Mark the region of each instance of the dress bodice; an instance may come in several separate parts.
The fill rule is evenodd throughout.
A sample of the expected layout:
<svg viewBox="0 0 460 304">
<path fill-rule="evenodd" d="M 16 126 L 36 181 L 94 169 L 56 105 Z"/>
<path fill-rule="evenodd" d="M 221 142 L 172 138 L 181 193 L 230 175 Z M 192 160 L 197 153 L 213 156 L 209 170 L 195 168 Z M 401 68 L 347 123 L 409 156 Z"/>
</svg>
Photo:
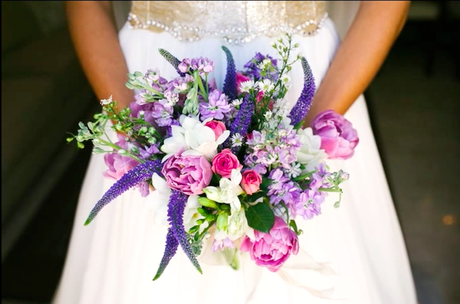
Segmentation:
<svg viewBox="0 0 460 304">
<path fill-rule="evenodd" d="M 276 36 L 283 32 L 288 32 L 308 36 L 316 33 L 320 27 L 323 20 L 327 17 L 325 1 L 184 1 L 133 1 L 128 20 L 133 28 L 149 29 L 155 32 L 168 32 L 180 40 L 193 41 L 208 37 L 224 38 L 228 43 L 240 44 L 248 42 L 259 36 Z"/>
</svg>

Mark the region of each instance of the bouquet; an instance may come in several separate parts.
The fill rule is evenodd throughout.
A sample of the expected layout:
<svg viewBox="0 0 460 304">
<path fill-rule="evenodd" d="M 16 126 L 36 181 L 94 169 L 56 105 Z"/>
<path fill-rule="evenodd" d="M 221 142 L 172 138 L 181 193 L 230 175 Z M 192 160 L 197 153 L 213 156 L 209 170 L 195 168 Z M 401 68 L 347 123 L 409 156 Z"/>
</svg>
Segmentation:
<svg viewBox="0 0 460 304">
<path fill-rule="evenodd" d="M 331 110 L 318 114 L 310 127 L 302 128 L 303 121 L 310 108 L 315 91 L 314 78 L 305 57 L 290 55 L 298 46 L 292 44 L 292 37 L 288 35 L 272 45 L 279 55 L 279 60 L 258 53 L 244 67 L 244 71 L 237 71 L 231 52 L 223 46 L 227 59 L 227 70 L 222 91 L 217 88 L 215 82 L 208 79 L 215 65 L 209 58 L 178 59 L 164 49 L 158 51 L 177 70 L 178 76 L 170 80 L 163 78 L 159 70 L 149 70 L 144 74 L 137 72 L 129 75 L 128 88 L 135 90 L 135 101 L 128 107 L 116 112 L 116 102 L 111 99 L 100 100 L 104 110 L 94 116 L 95 122 L 79 123 L 80 130 L 67 141 L 77 140 L 78 147 L 83 148 L 85 141 L 92 141 L 95 153 L 103 153 L 108 169 L 104 174 L 117 180 L 91 210 L 85 225 L 89 224 L 103 207 L 132 187 L 136 187 L 169 226 L 164 254 L 154 279 L 159 278 L 180 246 L 198 271 L 202 272 L 197 258 L 201 253 L 204 241 L 210 239 L 213 251 L 247 252 L 255 263 L 274 272 L 280 269 L 289 257 L 298 253 L 299 248 L 297 219 L 308 220 L 320 215 L 322 204 L 329 193 L 336 193 L 338 197 L 335 207 L 339 207 L 342 190 L 339 185 L 350 177 L 344 171 L 331 172 L 326 161 L 333 158 L 347 159 L 352 156 L 358 141 L 357 132 L 345 118 Z M 304 86 L 299 98 L 291 110 L 285 97 L 290 85 L 289 71 L 296 62 L 301 62 L 304 75 Z M 111 128 L 118 132 L 118 142 L 113 142 L 106 132 Z"/>
</svg>

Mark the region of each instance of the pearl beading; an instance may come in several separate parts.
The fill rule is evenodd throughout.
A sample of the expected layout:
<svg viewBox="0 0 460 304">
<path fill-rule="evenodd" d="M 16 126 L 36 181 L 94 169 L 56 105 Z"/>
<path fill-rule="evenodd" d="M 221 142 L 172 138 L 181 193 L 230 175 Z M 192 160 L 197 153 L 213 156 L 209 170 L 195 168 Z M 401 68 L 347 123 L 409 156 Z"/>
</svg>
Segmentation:
<svg viewBox="0 0 460 304">
<path fill-rule="evenodd" d="M 191 42 L 200 40 L 206 37 L 214 37 L 221 38 L 230 44 L 240 45 L 251 41 L 258 37 L 263 36 L 273 37 L 285 32 L 305 36 L 311 36 L 316 34 L 320 29 L 324 21 L 328 16 L 321 3 L 308 6 L 314 8 L 315 12 L 308 12 L 304 14 L 308 19 L 299 23 L 299 14 L 295 14 L 294 18 L 287 16 L 282 19 L 260 17 L 252 13 L 252 24 L 244 26 L 227 26 L 224 24 L 219 28 L 220 24 L 218 20 L 212 20 L 215 26 L 211 30 L 192 24 L 175 20 L 171 17 L 164 20 L 158 20 L 162 18 L 153 18 L 151 15 L 158 12 L 157 8 L 153 8 L 150 3 L 141 8 L 134 9 L 135 3 L 140 1 L 134 1 L 132 10 L 129 14 L 128 21 L 132 29 L 144 29 L 151 30 L 155 32 L 167 32 L 179 40 Z M 203 8 L 194 12 L 181 12 L 179 6 L 174 9 L 174 17 L 187 14 L 187 18 L 192 14 L 198 15 L 192 20 L 210 19 L 214 12 L 205 11 L 206 16 L 202 16 Z M 247 10 L 241 15 L 241 7 L 239 13 L 234 15 L 243 19 L 232 23 L 243 24 L 248 23 Z M 275 4 L 271 3 L 270 6 L 279 5 L 284 1 L 278 1 Z M 166 8 L 172 10 L 172 4 Z M 289 22 L 284 22 L 284 19 L 289 20 Z M 305 2 L 316 2 L 314 1 L 302 1 Z M 235 10 L 238 8 L 232 8 L 230 10 Z M 323 9 L 319 9 L 316 13 L 318 7 Z M 241 5 L 241 1 L 237 4 Z"/>
</svg>

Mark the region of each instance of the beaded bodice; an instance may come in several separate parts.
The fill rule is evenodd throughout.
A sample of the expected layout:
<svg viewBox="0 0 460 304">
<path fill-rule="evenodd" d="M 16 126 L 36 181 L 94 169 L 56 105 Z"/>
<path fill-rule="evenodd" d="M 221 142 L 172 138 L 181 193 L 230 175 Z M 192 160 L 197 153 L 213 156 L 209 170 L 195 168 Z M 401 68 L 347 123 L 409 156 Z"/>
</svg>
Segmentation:
<svg viewBox="0 0 460 304">
<path fill-rule="evenodd" d="M 225 39 L 228 43 L 241 44 L 250 41 L 259 36 L 276 36 L 283 32 L 288 32 L 308 36 L 317 32 L 323 20 L 327 17 L 325 1 L 133 1 L 128 20 L 133 28 L 149 29 L 155 32 L 169 32 L 179 40 L 193 41 L 208 37 L 216 37 Z"/>
</svg>

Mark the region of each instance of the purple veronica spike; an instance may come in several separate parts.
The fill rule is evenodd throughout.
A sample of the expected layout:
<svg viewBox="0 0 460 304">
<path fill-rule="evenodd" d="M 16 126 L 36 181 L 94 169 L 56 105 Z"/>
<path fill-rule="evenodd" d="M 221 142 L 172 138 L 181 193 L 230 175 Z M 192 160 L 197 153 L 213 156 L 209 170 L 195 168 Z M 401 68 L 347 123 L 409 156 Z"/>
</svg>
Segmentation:
<svg viewBox="0 0 460 304">
<path fill-rule="evenodd" d="M 171 230 L 172 230 L 177 241 L 181 246 L 183 250 L 197 270 L 202 274 L 202 271 L 191 246 L 187 239 L 187 235 L 184 228 L 183 223 L 183 215 L 188 196 L 181 192 L 176 190 L 172 190 L 172 193 L 168 207 L 168 220 L 171 226 Z"/>
<path fill-rule="evenodd" d="M 180 60 L 167 51 L 163 49 L 159 49 L 159 53 L 173 66 L 180 75 L 182 77 L 186 76 L 185 75 L 185 73 L 180 72 L 178 68 L 178 66 L 181 62 Z"/>
<path fill-rule="evenodd" d="M 169 262 L 176 253 L 179 244 L 174 234 L 173 230 L 169 227 L 168 232 L 166 238 L 166 245 L 164 255 L 161 261 L 160 265 L 154 278 L 153 279 L 154 281 L 160 277 L 164 271 Z"/>
<path fill-rule="evenodd" d="M 232 55 L 230 51 L 227 47 L 223 46 L 222 47 L 222 48 L 226 54 L 227 60 L 227 71 L 225 79 L 223 88 L 223 92 L 228 96 L 230 102 L 237 98 L 237 92 L 236 73 L 236 69 L 234 60 Z"/>
<path fill-rule="evenodd" d="M 86 226 L 93 220 L 102 208 L 126 191 L 134 186 L 151 178 L 152 174 L 156 173 L 162 176 L 161 171 L 162 168 L 160 160 L 155 160 L 153 161 L 147 161 L 146 163 L 140 164 L 135 167 L 123 175 L 103 196 L 92 209 L 85 223 Z"/>
<path fill-rule="evenodd" d="M 251 123 L 252 116 L 254 112 L 254 103 L 250 100 L 250 96 L 248 93 L 244 98 L 239 110 L 230 128 L 231 134 L 229 138 L 226 143 L 227 147 L 231 141 L 230 137 L 237 133 L 244 137 L 245 137 Z M 232 148 L 232 153 L 237 154 L 240 148 L 239 146 Z"/>
<path fill-rule="evenodd" d="M 303 120 L 307 114 L 311 106 L 315 92 L 315 84 L 313 75 L 310 67 L 306 59 L 302 56 L 301 60 L 304 73 L 304 86 L 300 96 L 296 104 L 291 111 L 289 116 L 291 120 L 291 125 L 295 126 Z"/>
</svg>

